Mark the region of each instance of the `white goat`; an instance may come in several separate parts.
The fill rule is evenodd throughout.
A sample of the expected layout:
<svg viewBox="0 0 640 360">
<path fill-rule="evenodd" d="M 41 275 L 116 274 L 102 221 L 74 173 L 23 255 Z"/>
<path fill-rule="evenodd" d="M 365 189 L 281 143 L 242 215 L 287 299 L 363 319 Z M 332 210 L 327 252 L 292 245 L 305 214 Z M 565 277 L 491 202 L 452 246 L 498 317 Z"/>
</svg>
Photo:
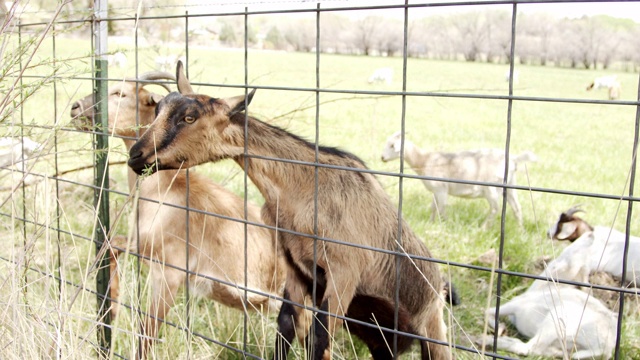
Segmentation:
<svg viewBox="0 0 640 360">
<path fill-rule="evenodd" d="M 590 294 L 568 285 L 540 280 L 535 280 L 526 292 L 516 297 L 500 307 L 500 316 L 507 316 L 521 334 L 530 338 L 527 344 L 516 338 L 498 337 L 497 347 L 522 355 L 561 356 L 565 358 L 580 359 L 597 357 L 610 358 L 615 342 L 617 314 L 607 309 L 605 305 Z M 587 283 L 591 274 L 602 271 L 617 277 L 622 276 L 622 258 L 625 241 L 624 234 L 606 227 L 592 227 L 574 214 L 581 211 L 578 207 L 573 207 L 561 214 L 558 220 L 550 228 L 547 233 L 550 238 L 573 241 L 557 258 L 550 262 L 540 276 L 556 280 L 569 280 Z M 635 270 L 640 268 L 640 238 L 630 236 L 626 279 L 637 282 L 639 273 Z M 489 325 L 494 326 L 496 308 L 491 308 L 486 313 L 489 319 Z M 487 336 L 483 342 L 490 343 L 493 339 Z"/>
<path fill-rule="evenodd" d="M 536 280 L 526 292 L 512 299 L 500 307 L 500 316 L 507 316 L 518 332 L 529 339 L 526 343 L 517 338 L 503 336 L 497 337 L 497 348 L 525 356 L 530 355 L 561 357 L 565 359 L 591 359 L 598 356 L 609 360 L 615 344 L 616 336 L 617 314 L 611 311 L 599 300 L 587 293 L 571 286 L 548 282 L 544 280 Z M 496 308 L 490 308 L 486 313 L 490 326 L 494 326 Z M 485 344 L 491 344 L 493 339 L 490 335 L 481 338 Z"/>
<path fill-rule="evenodd" d="M 611 75 L 609 76 L 604 76 L 595 78 L 593 82 L 592 82 L 587 86 L 586 90 L 589 91 L 593 89 L 607 89 L 608 91 L 609 99 L 612 100 L 618 99 L 620 95 L 621 87 L 620 83 L 617 79 L 617 75 Z"/>
<path fill-rule="evenodd" d="M 0 167 L 4 167 L 12 165 L 25 160 L 42 146 L 39 143 L 34 141 L 27 137 L 17 138 L 19 137 L 2 137 L 0 140 Z"/>
<path fill-rule="evenodd" d="M 505 164 L 505 155 L 504 151 L 492 149 L 485 149 L 460 152 L 456 153 L 438 152 L 428 152 L 419 148 L 409 141 L 405 140 L 404 149 L 404 159 L 418 175 L 438 178 L 502 184 L 504 176 Z M 448 195 L 466 198 L 486 198 L 490 205 L 490 212 L 482 226 L 486 228 L 494 219 L 500 208 L 499 202 L 502 192 L 501 188 L 472 184 L 468 184 L 431 180 L 423 180 L 423 184 L 434 195 L 431 210 L 431 219 L 434 220 L 436 215 L 444 217 L 446 204 Z M 382 153 L 381 159 L 385 162 L 399 158 L 401 147 L 401 133 L 397 132 L 388 138 Z M 538 160 L 532 152 L 526 152 L 510 158 L 507 185 L 514 185 L 516 179 L 515 174 L 519 163 Z M 507 189 L 507 200 L 513 211 L 519 224 L 522 224 L 521 208 L 514 189 Z"/>
<path fill-rule="evenodd" d="M 253 225 L 247 226 L 246 235 L 248 303 L 244 301 L 244 291 L 237 287 L 245 285 L 245 231 L 243 222 L 224 219 L 244 219 L 244 200 L 198 173 L 191 172 L 187 178 L 186 170 L 170 170 L 158 172 L 139 181 L 139 193 L 138 212 L 132 213 L 130 230 L 132 234 L 139 233 L 140 252 L 154 261 L 148 261 L 153 291 L 149 312 L 153 317 L 145 317 L 143 331 L 149 338 L 139 350 L 139 356 L 144 357 L 158 331 L 159 321 L 163 319 L 174 304 L 178 290 L 186 281 L 185 271 L 198 275 L 189 275 L 189 283 L 195 293 L 208 297 L 227 306 L 242 310 L 276 310 L 281 304 L 272 298 L 283 294 L 286 271 L 286 264 L 278 249 L 272 232 L 265 228 Z M 176 79 L 172 74 L 154 72 L 142 75 L 136 92 L 136 83 L 132 81 L 122 82 L 110 87 L 108 100 L 109 130 L 123 137 L 127 150 L 134 143 L 136 125 L 136 108 L 140 125 L 149 125 L 154 121 L 157 102 L 162 96 L 151 93 L 144 88 L 150 80 L 163 79 Z M 92 129 L 94 113 L 93 96 L 89 95 L 73 104 L 71 112 L 77 127 L 84 129 Z M 247 212 L 247 220 L 254 223 L 262 223 L 259 208 L 249 202 Z M 117 251 L 112 259 L 112 286 L 111 295 L 116 301 L 118 296 L 118 277 L 115 268 Z M 128 243 L 126 237 L 118 236 L 110 240 L 113 246 L 136 250 L 136 241 Z M 129 169 L 129 189 L 134 191 L 136 175 Z M 226 285 L 203 276 L 221 280 L 236 285 Z M 187 212 L 183 209 L 188 205 L 190 209 L 187 227 Z M 188 237 L 190 248 L 188 254 L 185 245 Z M 204 211 L 222 216 L 204 215 Z M 256 294 L 250 290 L 256 290 L 267 295 Z M 189 258 L 188 269 L 183 271 L 187 263 Z M 115 305 L 112 310 L 115 316 Z"/>
<path fill-rule="evenodd" d="M 583 210 L 575 206 L 561 214 L 557 221 L 551 226 L 547 233 L 549 238 L 557 240 L 567 240 L 573 243 L 564 250 L 563 254 L 569 250 L 584 253 L 581 272 L 586 276 L 599 271 L 605 272 L 617 278 L 622 278 L 623 262 L 623 255 L 625 247 L 625 234 L 619 231 L 606 226 L 592 226 L 575 214 Z M 640 280 L 640 237 L 629 236 L 629 241 L 625 279 L 636 287 Z"/>
<path fill-rule="evenodd" d="M 388 85 L 392 83 L 393 77 L 393 69 L 388 67 L 383 67 L 385 68 L 377 68 L 369 78 L 368 81 L 369 84 L 375 83 L 379 83 L 384 82 Z"/>
<path fill-rule="evenodd" d="M 512 299 L 500 307 L 500 316 L 506 316 L 521 334 L 531 339 L 525 343 L 518 338 L 498 337 L 497 347 L 521 355 L 553 356 L 576 359 L 599 357 L 609 358 L 615 345 L 617 314 L 611 311 L 599 300 L 591 295 L 572 286 L 555 282 L 557 280 L 570 280 L 588 283 L 589 272 L 585 265 L 590 261 L 592 247 L 594 243 L 594 236 L 590 232 L 569 246 L 555 259 L 548 264 L 540 275 L 553 280 L 535 280 L 524 293 Z M 496 311 L 495 307 L 486 311 L 490 327 L 494 326 Z M 484 338 L 485 344 L 494 340 L 488 336 Z"/>
</svg>

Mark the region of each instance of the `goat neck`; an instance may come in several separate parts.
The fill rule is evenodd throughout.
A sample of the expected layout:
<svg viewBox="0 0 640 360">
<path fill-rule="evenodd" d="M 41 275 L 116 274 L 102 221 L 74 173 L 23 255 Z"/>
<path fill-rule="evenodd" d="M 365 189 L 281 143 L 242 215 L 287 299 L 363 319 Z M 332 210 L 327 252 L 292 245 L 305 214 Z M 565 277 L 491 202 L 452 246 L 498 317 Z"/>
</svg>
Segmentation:
<svg viewBox="0 0 640 360">
<path fill-rule="evenodd" d="M 310 143 L 279 128 L 249 117 L 247 145 L 248 157 L 243 154 L 233 158 L 246 172 L 262 193 L 271 200 L 276 201 L 279 194 L 298 194 L 313 197 L 313 194 L 306 194 L 310 191 L 314 191 L 314 186 L 307 186 L 314 183 L 315 169 L 313 165 L 306 166 L 293 163 L 288 161 L 312 163 L 316 161 L 316 156 L 315 145 Z M 319 164 L 347 166 L 359 169 L 367 168 L 357 157 L 334 148 L 320 146 L 317 156 L 317 160 Z M 328 172 L 336 173 L 336 171 L 320 167 L 318 171 L 318 182 L 321 184 L 334 179 Z M 286 162 L 265 160 L 250 156 L 255 155 L 277 159 L 286 159 Z M 244 121 L 244 114 L 237 114 L 233 120 L 240 117 Z M 238 127 L 237 132 L 244 131 L 242 127 Z M 359 174 L 360 179 L 366 176 Z M 237 143 L 243 145 L 244 141 Z M 336 161 L 336 155 L 340 161 Z"/>
<path fill-rule="evenodd" d="M 404 161 L 412 167 L 417 173 L 422 173 L 424 167 L 427 160 L 429 153 L 419 148 L 411 141 L 405 140 L 404 147 Z"/>
</svg>

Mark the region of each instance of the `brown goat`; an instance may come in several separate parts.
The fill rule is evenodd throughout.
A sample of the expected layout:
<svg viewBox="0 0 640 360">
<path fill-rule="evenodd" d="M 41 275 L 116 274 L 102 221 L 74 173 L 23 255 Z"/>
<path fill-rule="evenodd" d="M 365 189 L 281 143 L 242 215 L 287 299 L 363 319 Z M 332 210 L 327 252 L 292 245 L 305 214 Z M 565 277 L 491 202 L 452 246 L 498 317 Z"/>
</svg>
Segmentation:
<svg viewBox="0 0 640 360">
<path fill-rule="evenodd" d="M 177 68 L 178 93 L 170 93 L 159 103 L 156 120 L 130 151 L 129 166 L 139 174 L 149 168 L 153 171 L 193 166 L 201 163 L 231 158 L 241 166 L 266 199 L 261 213 L 265 223 L 281 229 L 277 233 L 289 264 L 284 295 L 286 300 L 280 310 L 274 359 L 285 359 L 296 332 L 307 332 L 299 322 L 301 310 L 288 301 L 300 304 L 315 286 L 319 310 L 310 329 L 308 349 L 310 358 L 317 359 L 330 356 L 329 343 L 335 331 L 343 322 L 337 315 L 388 328 L 394 328 L 394 311 L 397 306 L 398 330 L 437 340 L 421 340 L 422 359 L 448 360 L 451 356 L 446 340 L 446 327 L 443 320 L 442 280 L 437 265 L 432 261 L 413 260 L 402 254 L 390 254 L 400 246 L 406 253 L 431 258 L 430 252 L 404 221 L 399 222 L 397 209 L 374 176 L 366 171 L 363 162 L 354 155 L 335 148 L 317 146 L 295 135 L 242 113 L 255 93 L 221 100 L 194 93 L 179 61 Z M 393 335 L 388 331 L 347 320 L 350 331 L 366 343 L 374 359 L 389 359 L 394 356 L 389 349 Z M 408 349 L 414 339 L 398 335 L 397 349 L 400 354 Z M 315 234 L 323 238 L 336 239 L 350 244 L 339 244 L 332 241 L 314 241 Z M 284 159 L 288 161 L 267 160 L 262 157 Z M 290 162 L 316 163 L 316 155 L 318 166 Z M 383 251 L 372 251 L 364 247 L 376 247 Z M 325 166 L 337 166 L 348 169 L 334 169 Z M 245 124 L 249 134 L 245 139 Z M 396 303 L 396 286 L 399 298 Z"/>
<path fill-rule="evenodd" d="M 150 339 L 156 336 L 160 323 L 174 303 L 178 289 L 186 282 L 185 268 L 194 275 L 189 275 L 190 286 L 195 292 L 233 308 L 241 310 L 276 310 L 281 303 L 274 298 L 281 296 L 284 288 L 286 266 L 284 257 L 279 254 L 272 232 L 266 228 L 252 225 L 247 225 L 247 285 L 250 290 L 247 295 L 248 303 L 244 301 L 244 293 L 238 286 L 243 287 L 245 283 L 244 260 L 245 232 L 243 223 L 224 218 L 244 219 L 244 200 L 199 174 L 192 172 L 187 177 L 186 170 L 169 170 L 156 173 L 139 181 L 139 197 L 137 214 L 133 211 L 131 231 L 134 236 L 139 232 L 140 254 L 153 260 L 148 262 L 153 290 L 149 312 L 152 317 L 146 317 L 142 331 Z M 151 93 L 144 88 L 145 82 L 125 81 L 109 88 L 109 130 L 123 138 L 128 150 L 135 141 L 127 138 L 135 136 L 137 110 L 139 125 L 146 126 L 154 121 L 156 104 L 162 96 Z M 79 129 L 92 129 L 93 109 L 93 98 L 90 94 L 72 105 L 71 115 Z M 111 295 L 116 301 L 118 296 L 118 277 L 115 268 L 118 250 L 112 256 L 112 280 Z M 247 212 L 247 220 L 254 223 L 261 223 L 259 208 L 249 202 Z M 135 241 L 128 243 L 126 237 L 118 236 L 111 240 L 113 246 L 135 250 Z M 175 79 L 173 75 L 155 72 L 142 75 L 140 81 L 159 79 Z M 154 340 L 146 340 L 137 355 L 143 358 Z M 129 169 L 130 190 L 134 192 L 136 174 Z M 238 285 L 228 285 L 212 280 L 209 277 Z M 188 205 L 190 209 L 187 226 L 187 212 L 183 209 Z M 186 248 L 187 238 L 190 242 L 188 255 Z M 204 215 L 204 211 L 222 216 Z M 258 294 L 251 291 L 256 290 L 267 295 Z"/>
</svg>

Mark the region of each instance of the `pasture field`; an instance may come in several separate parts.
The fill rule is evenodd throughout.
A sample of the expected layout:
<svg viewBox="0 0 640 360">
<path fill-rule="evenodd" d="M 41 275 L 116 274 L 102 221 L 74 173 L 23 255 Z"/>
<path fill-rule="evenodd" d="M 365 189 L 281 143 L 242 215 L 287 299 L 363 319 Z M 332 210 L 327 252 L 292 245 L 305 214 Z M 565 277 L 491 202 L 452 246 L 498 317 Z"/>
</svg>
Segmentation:
<svg viewBox="0 0 640 360">
<path fill-rule="evenodd" d="M 437 257 L 454 263 L 479 265 L 491 268 L 494 264 L 480 261 L 482 255 L 504 243 L 503 269 L 538 275 L 540 258 L 557 255 L 565 245 L 547 240 L 546 229 L 564 209 L 582 203 L 587 221 L 594 225 L 610 225 L 624 231 L 629 203 L 618 199 L 628 193 L 639 107 L 623 103 L 637 100 L 638 73 L 615 73 L 622 84 L 621 104 L 581 103 L 585 100 L 606 100 L 606 92 L 584 90 L 592 78 L 614 72 L 517 65 L 520 75 L 513 89 L 510 128 L 508 132 L 509 88 L 503 77 L 508 65 L 412 59 L 407 60 L 406 98 L 397 93 L 403 91 L 403 59 L 323 54 L 319 56 L 319 87 L 324 90 L 316 94 L 316 54 L 294 53 L 249 50 L 247 84 L 259 88 L 249 110 L 255 116 L 321 144 L 340 147 L 361 157 L 378 175 L 387 192 L 402 208 L 403 217 Z M 18 358 L 52 357 L 59 348 L 66 358 L 83 358 L 94 351 L 96 298 L 91 292 L 78 290 L 76 284 L 95 289 L 94 248 L 91 238 L 94 231 L 92 150 L 91 135 L 74 130 L 68 116 L 72 102 L 91 92 L 90 42 L 84 40 L 56 38 L 56 58 L 59 78 L 29 99 L 13 114 L 14 125 L 3 124 L 3 134 L 22 132 L 35 140 L 47 143 L 46 149 L 33 164 L 33 173 L 51 175 L 88 165 L 88 169 L 65 173 L 59 181 L 30 178 L 15 193 L 3 190 L 0 227 L 6 245 L 1 248 L 0 328 L 6 335 L 0 345 Z M 401 129 L 403 119 L 407 138 L 426 150 L 455 151 L 477 148 L 504 148 L 508 138 L 511 155 L 532 150 L 540 160 L 518 169 L 518 185 L 534 189 L 518 191 L 525 225 L 520 229 L 508 208 L 503 233 L 499 219 L 487 231 L 479 228 L 489 208 L 485 200 L 449 198 L 448 219 L 429 222 L 431 195 L 416 178 L 399 178 L 400 161 L 384 163 L 379 158 L 387 136 Z M 274 314 L 251 314 L 245 323 L 242 314 L 207 300 L 191 297 L 188 303 L 182 298 L 166 320 L 220 342 L 241 348 L 262 357 L 270 355 L 276 326 Z M 472 348 L 469 338 L 485 330 L 484 309 L 495 303 L 496 274 L 449 265 L 440 267 L 457 287 L 462 304 L 446 311 L 453 342 Z M 195 47 L 189 49 L 189 76 L 196 91 L 217 97 L 243 94 L 245 81 L 244 51 Z M 157 358 L 238 358 L 242 356 L 166 325 L 154 353 Z M 237 193 L 260 204 L 263 199 L 233 161 L 198 166 L 198 170 Z M 109 197 L 114 232 L 125 234 L 129 207 L 125 164 L 110 167 L 111 187 L 117 191 Z M 123 263 L 122 298 L 125 303 L 145 302 L 149 290 L 144 266 L 130 256 Z M 639 300 L 627 298 L 621 336 L 621 358 L 640 358 Z M 133 332 L 138 331 L 137 313 L 122 308 L 113 328 L 115 352 L 130 357 L 135 351 Z M 367 348 L 342 331 L 335 343 L 335 358 L 368 358 Z M 505 301 L 525 290 L 531 279 L 504 275 L 501 289 Z M 367 77 L 378 67 L 394 68 L 393 84 L 367 84 Z M 135 76 L 134 49 L 127 49 L 129 69 L 109 68 L 109 77 L 115 80 Z M 138 73 L 152 70 L 156 49 L 138 49 Z M 120 139 L 111 138 L 110 162 L 128 159 Z M 20 176 L 1 169 L 2 187 L 16 185 Z M 53 59 L 52 44 L 46 42 L 36 56 L 41 60 Z M 630 221 L 632 234 L 640 234 L 639 213 L 635 205 Z M 42 65 L 24 74 L 43 75 L 52 72 L 52 66 Z M 478 356 L 458 350 L 457 359 L 474 359 Z M 418 348 L 402 358 L 418 358 Z M 181 53 L 183 48 L 167 48 L 162 51 Z M 415 173 L 405 164 L 404 172 L 412 177 Z M 564 99 L 572 102 L 550 101 L 546 99 Z M 37 81 L 27 76 L 23 82 Z M 60 284 L 52 275 L 64 279 Z"/>
</svg>

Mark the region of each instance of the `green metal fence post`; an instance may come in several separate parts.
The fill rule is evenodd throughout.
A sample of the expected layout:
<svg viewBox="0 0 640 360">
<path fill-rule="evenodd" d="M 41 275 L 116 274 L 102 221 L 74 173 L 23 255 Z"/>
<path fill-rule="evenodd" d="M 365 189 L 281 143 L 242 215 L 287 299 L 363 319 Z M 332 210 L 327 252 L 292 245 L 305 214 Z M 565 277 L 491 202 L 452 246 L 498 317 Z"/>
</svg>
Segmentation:
<svg viewBox="0 0 640 360">
<path fill-rule="evenodd" d="M 108 296 L 108 290 L 110 277 L 109 270 L 109 252 L 101 253 L 101 249 L 108 240 L 108 236 L 110 224 L 109 213 L 109 194 L 107 190 L 109 185 L 108 150 L 108 111 L 107 102 L 108 94 L 107 85 L 108 72 L 107 68 L 108 64 L 106 56 L 107 50 L 107 22 L 102 19 L 107 19 L 107 0 L 94 0 L 94 21 L 96 22 L 94 27 L 95 63 L 94 98 L 96 106 L 95 113 L 95 123 L 98 129 L 95 135 L 95 170 L 94 183 L 96 187 L 94 193 L 94 205 L 97 212 L 97 223 L 95 227 L 95 236 L 96 252 L 100 257 L 98 261 L 98 270 L 96 288 L 98 295 L 98 321 L 99 327 L 97 332 L 99 351 L 100 356 L 104 358 L 108 357 L 111 339 L 111 322 L 109 310 L 110 306 L 110 300 Z"/>
</svg>

